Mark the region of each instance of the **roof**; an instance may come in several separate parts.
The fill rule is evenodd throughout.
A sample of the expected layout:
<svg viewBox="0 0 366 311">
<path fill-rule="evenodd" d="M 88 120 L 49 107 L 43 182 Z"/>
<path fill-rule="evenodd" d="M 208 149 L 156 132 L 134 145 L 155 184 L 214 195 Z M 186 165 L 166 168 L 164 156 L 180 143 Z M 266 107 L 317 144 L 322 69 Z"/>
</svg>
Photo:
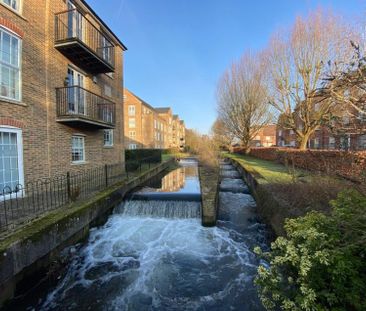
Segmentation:
<svg viewBox="0 0 366 311">
<path fill-rule="evenodd" d="M 179 119 L 179 116 L 175 114 L 174 116 L 173 114 L 173 119 Z"/>
<path fill-rule="evenodd" d="M 159 113 L 167 113 L 172 109 L 169 107 L 159 107 L 154 109 Z"/>
<path fill-rule="evenodd" d="M 126 51 L 127 49 L 127 47 L 122 43 L 118 37 L 100 17 L 96 13 L 85 0 L 80 0 L 82 4 L 86 6 L 86 7 L 98 20 L 106 29 L 109 33 L 113 35 L 114 38 L 123 49 L 124 50 Z"/>
<path fill-rule="evenodd" d="M 180 120 L 180 124 L 184 125 L 184 120 Z"/>
<path fill-rule="evenodd" d="M 125 89 L 125 90 L 132 94 L 132 95 L 140 101 L 141 101 L 142 105 L 143 104 L 154 111 L 156 110 L 156 109 L 142 99 L 126 88 Z"/>
</svg>

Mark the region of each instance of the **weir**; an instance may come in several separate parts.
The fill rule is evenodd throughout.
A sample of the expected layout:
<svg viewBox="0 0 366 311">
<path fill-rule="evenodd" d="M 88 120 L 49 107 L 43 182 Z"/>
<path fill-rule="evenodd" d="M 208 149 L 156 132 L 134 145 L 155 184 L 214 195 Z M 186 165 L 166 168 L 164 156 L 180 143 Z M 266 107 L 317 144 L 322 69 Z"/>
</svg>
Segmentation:
<svg viewBox="0 0 366 311">
<path fill-rule="evenodd" d="M 239 310 L 250 311 L 263 310 L 258 298 L 253 280 L 260 261 L 251 249 L 257 245 L 266 248 L 265 228 L 256 218 L 256 203 L 250 194 L 239 192 L 230 192 L 228 187 L 219 193 L 219 205 L 217 226 L 208 228 L 201 226 L 201 203 L 196 201 L 162 200 L 140 200 L 142 195 L 161 194 L 162 199 L 165 194 L 176 195 L 200 193 L 197 171 L 197 163 L 189 163 L 182 161 L 180 168 L 163 176 L 160 181 L 149 181 L 116 207 L 103 226 L 91 230 L 87 242 L 83 245 L 75 246 L 69 267 L 56 286 L 34 298 L 36 302 L 25 304 L 29 309 L 50 310 L 152 310 Z"/>
<path fill-rule="evenodd" d="M 156 217 L 154 218 L 178 218 L 182 219 L 187 218 L 200 218 L 200 203 L 195 201 L 176 201 L 168 200 L 164 201 L 160 200 L 128 200 L 123 203 L 115 209 L 115 213 L 127 216 Z"/>
</svg>

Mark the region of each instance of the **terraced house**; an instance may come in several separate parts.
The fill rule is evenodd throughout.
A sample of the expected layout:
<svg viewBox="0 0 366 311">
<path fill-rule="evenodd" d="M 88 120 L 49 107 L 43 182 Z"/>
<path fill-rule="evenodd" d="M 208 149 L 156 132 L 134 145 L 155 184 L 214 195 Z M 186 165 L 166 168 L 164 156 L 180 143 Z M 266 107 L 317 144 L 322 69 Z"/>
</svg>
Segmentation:
<svg viewBox="0 0 366 311">
<path fill-rule="evenodd" d="M 67 171 L 76 171 L 105 164 L 122 162 L 124 158 L 123 135 L 123 76 L 122 72 L 123 54 L 126 48 L 116 36 L 83 0 L 0 0 L 0 192 L 5 188 L 13 190 L 19 185 L 42 178 L 63 174 Z"/>
</svg>

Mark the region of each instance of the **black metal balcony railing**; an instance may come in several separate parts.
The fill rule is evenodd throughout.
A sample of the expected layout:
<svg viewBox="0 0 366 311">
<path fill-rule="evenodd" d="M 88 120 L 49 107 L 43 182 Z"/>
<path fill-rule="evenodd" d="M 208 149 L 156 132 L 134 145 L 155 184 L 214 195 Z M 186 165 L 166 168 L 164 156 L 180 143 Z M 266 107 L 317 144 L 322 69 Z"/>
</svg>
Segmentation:
<svg viewBox="0 0 366 311">
<path fill-rule="evenodd" d="M 66 11 L 55 14 L 55 47 L 76 64 L 82 68 L 92 73 L 100 73 L 113 72 L 115 64 L 115 48 L 112 42 L 97 28 L 76 9 Z"/>
<path fill-rule="evenodd" d="M 78 86 L 69 86 L 71 87 L 56 88 L 57 117 L 57 121 L 76 126 L 80 125 L 107 129 L 114 128 L 115 124 L 115 104 L 107 99 Z"/>
</svg>

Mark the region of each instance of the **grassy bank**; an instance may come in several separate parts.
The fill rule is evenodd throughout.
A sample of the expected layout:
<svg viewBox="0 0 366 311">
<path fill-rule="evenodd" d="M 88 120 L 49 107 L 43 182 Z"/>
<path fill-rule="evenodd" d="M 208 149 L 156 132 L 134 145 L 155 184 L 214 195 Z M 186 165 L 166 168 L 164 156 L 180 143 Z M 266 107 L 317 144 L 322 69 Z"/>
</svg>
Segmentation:
<svg viewBox="0 0 366 311">
<path fill-rule="evenodd" d="M 296 178 L 304 178 L 312 175 L 308 172 L 304 172 L 306 171 L 296 169 L 291 171 L 283 165 L 278 163 L 273 162 L 259 159 L 253 157 L 236 154 L 226 153 L 221 154 L 228 158 L 235 159 L 239 163 L 250 173 L 255 176 L 259 183 L 275 183 L 279 182 L 286 183 L 292 182 Z"/>
<path fill-rule="evenodd" d="M 284 165 L 270 161 L 263 160 L 248 156 L 226 153 L 222 156 L 235 160 L 247 172 L 255 179 L 257 186 L 252 185 L 252 191 L 256 198 L 258 205 L 259 212 L 265 220 L 273 229 L 277 235 L 283 235 L 284 231 L 283 226 L 287 218 L 294 218 L 305 215 L 308 211 L 320 211 L 329 214 L 332 209 L 329 202 L 337 197 L 342 190 L 353 188 L 354 184 L 341 178 L 332 177 L 316 173 L 284 166 Z"/>
</svg>

